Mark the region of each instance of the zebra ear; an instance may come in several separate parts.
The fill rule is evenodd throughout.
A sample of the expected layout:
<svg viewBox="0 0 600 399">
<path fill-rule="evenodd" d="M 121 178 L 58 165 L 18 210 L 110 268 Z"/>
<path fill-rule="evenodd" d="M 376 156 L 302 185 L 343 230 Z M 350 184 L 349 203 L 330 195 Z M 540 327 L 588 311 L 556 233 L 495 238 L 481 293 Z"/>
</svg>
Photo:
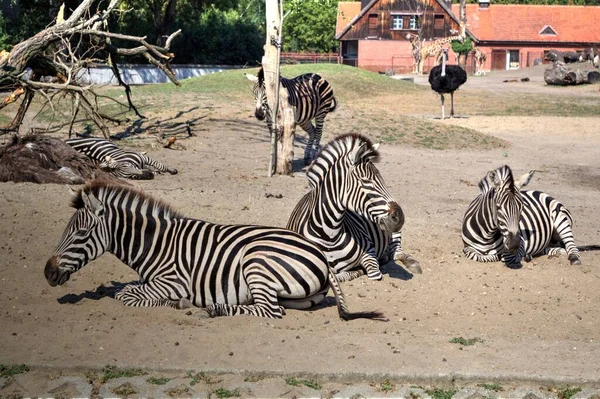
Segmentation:
<svg viewBox="0 0 600 399">
<path fill-rule="evenodd" d="M 377 151 L 381 144 L 381 142 L 379 142 L 375 144 L 372 147 L 375 151 Z"/>
<path fill-rule="evenodd" d="M 103 212 L 104 208 L 102 204 L 91 192 L 87 193 L 84 191 L 81 192 L 81 197 L 84 203 L 84 206 L 90 210 L 90 211 L 99 216 L 102 212 Z"/>
<path fill-rule="evenodd" d="M 535 174 L 535 170 L 532 170 L 527 173 L 524 174 L 515 181 L 515 185 L 517 189 L 521 189 L 521 188 L 526 186 L 531 180 L 534 174 Z"/>
<path fill-rule="evenodd" d="M 364 155 L 368 148 L 368 146 L 366 142 L 354 149 L 350 154 L 350 160 L 352 165 L 355 165 L 362 161 Z"/>
<path fill-rule="evenodd" d="M 258 81 L 258 77 L 254 75 L 250 74 L 248 74 L 244 73 L 244 74 L 248 80 L 253 81 L 251 82 L 256 82 Z"/>
<path fill-rule="evenodd" d="M 494 187 L 498 188 L 501 184 L 501 182 L 499 178 L 496 170 L 493 170 L 488 172 L 487 177 L 489 181 Z"/>
</svg>

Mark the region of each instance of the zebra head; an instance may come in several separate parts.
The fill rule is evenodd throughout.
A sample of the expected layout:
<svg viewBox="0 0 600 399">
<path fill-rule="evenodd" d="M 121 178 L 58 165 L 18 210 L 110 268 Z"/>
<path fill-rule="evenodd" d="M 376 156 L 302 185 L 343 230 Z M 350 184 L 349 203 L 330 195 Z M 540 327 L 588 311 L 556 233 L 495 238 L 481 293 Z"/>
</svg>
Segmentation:
<svg viewBox="0 0 600 399">
<path fill-rule="evenodd" d="M 105 208 L 103 204 L 88 186 L 78 192 L 72 200 L 72 206 L 77 210 L 71 218 L 64 232 L 53 256 L 47 261 L 44 271 L 44 275 L 51 286 L 61 285 L 70 279 L 70 275 L 101 255 L 108 249 L 108 236 L 105 219 Z"/>
<path fill-rule="evenodd" d="M 373 145 L 369 139 L 361 135 L 353 134 L 339 136 L 323 148 L 307 172 L 307 176 L 312 187 L 320 187 L 332 208 L 337 208 L 337 212 L 342 213 L 347 210 L 362 216 L 377 224 L 384 230 L 390 232 L 399 232 L 404 223 L 404 212 L 390 193 L 379 171 L 373 162 L 379 160 L 378 145 Z"/>
<path fill-rule="evenodd" d="M 135 166 L 128 162 L 119 162 L 115 160 L 110 156 L 106 156 L 104 162 L 100 163 L 99 166 L 102 170 L 112 174 L 117 177 L 119 177 L 137 180 L 150 180 L 154 179 L 154 174 L 151 170 L 145 169 L 141 169 Z M 166 169 L 172 174 L 170 170 Z M 176 169 L 174 173 L 177 173 Z"/>
<path fill-rule="evenodd" d="M 523 209 L 523 200 L 520 189 L 528 184 L 535 172 L 534 170 L 522 175 L 518 180 L 514 180 L 512 172 L 508 164 L 487 173 L 487 179 L 494 189 L 494 208 L 498 227 L 503 238 L 504 249 L 510 253 L 514 253 L 518 251 L 521 245 L 521 234 L 519 224 Z"/>
<path fill-rule="evenodd" d="M 255 117 L 259 120 L 264 120 L 266 116 L 266 110 L 268 109 L 268 105 L 265 85 L 264 76 L 264 71 L 262 67 L 258 71 L 258 76 L 256 76 L 249 74 L 244 75 L 251 81 L 255 82 L 253 89 L 253 93 L 256 101 L 255 108 Z"/>
</svg>

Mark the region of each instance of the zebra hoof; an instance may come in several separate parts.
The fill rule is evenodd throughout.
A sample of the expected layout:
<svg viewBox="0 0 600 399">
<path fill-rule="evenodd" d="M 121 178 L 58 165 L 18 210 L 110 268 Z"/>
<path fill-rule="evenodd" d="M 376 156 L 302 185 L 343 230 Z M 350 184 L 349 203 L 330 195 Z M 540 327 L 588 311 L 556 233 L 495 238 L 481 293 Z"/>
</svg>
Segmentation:
<svg viewBox="0 0 600 399">
<path fill-rule="evenodd" d="M 171 175 L 175 175 L 178 174 L 178 170 L 176 169 L 169 169 L 168 171 Z"/>
<path fill-rule="evenodd" d="M 189 299 L 185 298 L 181 298 L 177 303 L 176 305 L 176 309 L 187 309 L 193 307 L 193 305 L 191 301 Z"/>
<path fill-rule="evenodd" d="M 582 264 L 581 260 L 579 256 L 571 255 L 568 258 L 570 262 L 571 265 L 582 265 Z"/>
<path fill-rule="evenodd" d="M 416 274 L 422 274 L 423 272 L 419 262 L 415 260 L 414 260 L 405 265 L 406 267 L 411 273 Z"/>
<path fill-rule="evenodd" d="M 382 280 L 383 276 L 380 272 L 379 273 L 371 276 L 369 276 L 367 277 L 371 280 L 373 280 L 377 281 Z"/>
</svg>

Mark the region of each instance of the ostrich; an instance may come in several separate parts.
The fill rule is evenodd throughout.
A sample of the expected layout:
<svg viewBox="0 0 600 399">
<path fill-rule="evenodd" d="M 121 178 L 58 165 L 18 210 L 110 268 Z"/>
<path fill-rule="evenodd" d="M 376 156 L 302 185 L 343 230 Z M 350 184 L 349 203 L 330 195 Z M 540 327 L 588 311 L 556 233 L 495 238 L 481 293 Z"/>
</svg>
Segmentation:
<svg viewBox="0 0 600 399">
<path fill-rule="evenodd" d="M 440 94 L 442 107 L 442 121 L 445 117 L 444 108 L 444 94 L 450 93 L 451 97 L 451 109 L 450 116 L 454 117 L 453 98 L 453 93 L 463 84 L 467 81 L 467 76 L 465 71 L 458 65 L 446 65 L 448 57 L 448 50 L 443 48 L 442 64 L 432 68 L 429 75 L 429 82 L 432 89 L 433 90 Z"/>
</svg>

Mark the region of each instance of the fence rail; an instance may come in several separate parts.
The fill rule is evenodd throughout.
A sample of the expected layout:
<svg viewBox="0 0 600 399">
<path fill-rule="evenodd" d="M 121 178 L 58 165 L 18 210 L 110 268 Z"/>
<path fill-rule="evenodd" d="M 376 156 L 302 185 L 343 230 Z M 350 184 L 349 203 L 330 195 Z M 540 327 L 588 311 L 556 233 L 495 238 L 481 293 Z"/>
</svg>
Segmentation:
<svg viewBox="0 0 600 399">
<path fill-rule="evenodd" d="M 301 52 L 303 53 L 289 52 L 281 52 L 281 63 L 288 64 L 313 63 L 341 63 L 341 58 L 338 53 L 309 53 Z"/>
</svg>

